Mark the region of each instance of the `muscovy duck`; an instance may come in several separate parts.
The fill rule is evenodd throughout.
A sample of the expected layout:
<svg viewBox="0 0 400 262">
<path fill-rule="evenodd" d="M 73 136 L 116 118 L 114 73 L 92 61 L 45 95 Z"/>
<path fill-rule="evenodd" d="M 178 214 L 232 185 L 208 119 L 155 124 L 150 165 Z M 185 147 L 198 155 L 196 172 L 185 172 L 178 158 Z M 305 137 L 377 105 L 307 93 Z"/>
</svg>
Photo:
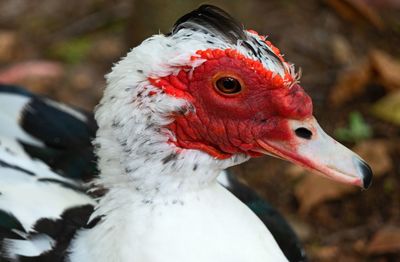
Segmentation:
<svg viewBox="0 0 400 262">
<path fill-rule="evenodd" d="M 4 138 L 21 147 L 29 157 L 42 161 L 54 171 L 52 179 L 40 177 L 36 182 L 56 183 L 57 186 L 61 186 L 75 194 L 87 194 L 81 190 L 76 191 L 77 185 L 82 189 L 82 183 L 97 177 L 96 163 L 92 144 L 97 128 L 94 117 L 91 113 L 58 102 L 48 98 L 35 95 L 20 87 L 11 85 L 0 84 L 0 127 L 0 144 Z M 218 182 L 226 188 L 256 214 L 270 231 L 285 255 L 289 261 L 306 261 L 307 257 L 303 248 L 294 231 L 279 212 L 260 197 L 257 193 L 241 182 L 229 172 L 223 171 L 218 177 Z M 68 232 L 62 231 L 52 231 L 51 235 L 57 245 L 69 242 L 74 232 L 80 228 L 85 226 L 93 209 L 90 201 L 80 205 L 74 202 L 69 203 L 61 202 L 52 211 L 51 217 L 38 217 L 33 223 L 34 232 L 30 232 L 23 229 L 20 221 L 10 213 L 0 209 L 0 235 L 0 239 L 6 238 L 5 232 L 22 229 L 25 234 L 29 233 L 30 237 L 36 234 L 47 233 L 56 225 L 65 226 L 69 221 L 62 220 L 71 218 L 70 213 L 75 215 L 74 221 L 80 221 Z M 13 169 L 23 176 L 30 175 L 19 169 L 16 157 L 14 165 L 4 165 L 0 168 L 0 182 L 5 169 Z M 46 256 L 52 261 L 60 260 L 57 255 L 62 252 L 52 252 Z M 13 151 L 14 148 L 6 147 L 4 151 Z M 32 181 L 26 180 L 30 185 L 35 186 Z M 41 229 L 37 228 L 40 224 L 44 225 Z M 61 190 L 57 195 L 63 195 Z"/>
<path fill-rule="evenodd" d="M 4 237 L 1 243 L 2 256 L 10 260 L 69 261 L 281 261 L 287 260 L 266 227 L 252 211 L 216 182 L 216 177 L 225 168 L 265 154 L 282 158 L 336 180 L 367 188 L 371 181 L 372 173 L 368 165 L 355 154 L 325 134 L 312 115 L 312 103 L 298 83 L 293 67 L 284 60 L 278 49 L 262 36 L 251 30 L 246 30 L 223 10 L 209 5 L 204 5 L 179 19 L 169 34 L 153 36 L 134 49 L 116 65 L 107 77 L 107 87 L 96 111 L 96 120 L 99 127 L 94 142 L 98 159 L 99 176 L 92 185 L 100 196 L 97 202 L 81 192 L 81 186 L 57 175 L 41 161 L 33 160 L 13 138 L 17 136 L 2 137 L 0 148 L 1 169 L 0 208 L 12 224 L 16 230 L 1 232 Z M 49 228 L 48 219 L 60 221 Z M 70 241 L 55 241 L 58 234 Z M 37 141 L 39 147 L 41 142 L 34 137 L 26 137 Z M 59 210 L 59 202 L 64 204 L 63 210 Z M 78 118 L 85 115 L 74 112 Z M 53 210 L 60 212 L 55 216 Z"/>
</svg>

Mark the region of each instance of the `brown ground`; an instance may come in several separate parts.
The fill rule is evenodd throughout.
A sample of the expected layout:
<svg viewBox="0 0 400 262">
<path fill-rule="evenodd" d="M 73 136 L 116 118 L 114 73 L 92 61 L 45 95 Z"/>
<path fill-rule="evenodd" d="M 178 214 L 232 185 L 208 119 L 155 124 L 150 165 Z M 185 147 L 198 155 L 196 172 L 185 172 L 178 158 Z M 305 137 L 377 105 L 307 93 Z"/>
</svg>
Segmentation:
<svg viewBox="0 0 400 262">
<path fill-rule="evenodd" d="M 373 131 L 373 135 L 347 142 L 348 146 L 355 148 L 372 163 L 378 174 L 368 192 L 309 177 L 301 170 L 279 160 L 267 158 L 255 159 L 234 169 L 240 176 L 287 216 L 298 232 L 312 261 L 400 261 L 400 158 L 399 127 L 379 119 L 371 114 L 372 105 L 389 92 L 400 87 L 400 68 L 385 61 L 380 54 L 373 60 L 372 50 L 383 50 L 395 65 L 400 59 L 400 3 L 395 0 L 315 0 L 305 1 L 283 0 L 269 0 L 235 1 L 222 0 L 209 2 L 221 4 L 236 17 L 244 21 L 245 26 L 269 35 L 271 40 L 285 53 L 287 59 L 296 63 L 303 71 L 301 84 L 313 97 L 316 117 L 327 132 L 333 134 L 335 129 L 347 125 L 350 112 L 359 111 Z M 110 70 L 110 66 L 131 47 L 159 30 L 166 32 L 178 16 L 197 6 L 200 1 L 163 1 L 93 0 L 63 1 L 45 0 L 41 1 L 1 0 L 0 5 L 0 79 L 25 85 L 36 91 L 91 110 L 100 97 L 104 84 L 103 75 Z M 34 68 L 43 68 L 44 76 L 37 72 L 33 73 L 23 67 L 24 61 L 35 61 Z M 330 94 L 341 88 L 345 90 L 343 96 L 337 95 L 330 99 Z M 346 76 L 351 79 L 341 84 L 341 79 Z M 10 73 L 10 66 L 15 66 L 14 71 Z M 57 63 L 44 64 L 44 60 Z M 342 87 L 333 88 L 339 83 Z"/>
</svg>

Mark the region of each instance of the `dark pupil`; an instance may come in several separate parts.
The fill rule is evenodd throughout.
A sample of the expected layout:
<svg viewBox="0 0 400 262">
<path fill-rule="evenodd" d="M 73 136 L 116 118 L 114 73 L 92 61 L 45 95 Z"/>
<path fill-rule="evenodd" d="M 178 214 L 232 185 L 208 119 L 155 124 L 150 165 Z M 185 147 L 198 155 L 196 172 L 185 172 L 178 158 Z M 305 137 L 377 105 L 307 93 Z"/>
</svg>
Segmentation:
<svg viewBox="0 0 400 262">
<path fill-rule="evenodd" d="M 217 85 L 220 90 L 222 92 L 230 94 L 239 92 L 241 89 L 240 83 L 235 79 L 231 77 L 223 77 L 217 81 Z"/>
</svg>

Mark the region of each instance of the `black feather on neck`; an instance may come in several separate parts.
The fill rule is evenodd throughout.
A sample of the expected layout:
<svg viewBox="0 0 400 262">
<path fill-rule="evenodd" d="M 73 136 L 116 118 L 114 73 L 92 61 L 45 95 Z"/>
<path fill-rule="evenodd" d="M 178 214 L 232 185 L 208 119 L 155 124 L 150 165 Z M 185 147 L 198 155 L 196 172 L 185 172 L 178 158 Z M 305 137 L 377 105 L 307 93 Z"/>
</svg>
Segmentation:
<svg viewBox="0 0 400 262">
<path fill-rule="evenodd" d="M 170 36 L 176 33 L 182 29 L 189 29 L 195 31 L 202 31 L 216 37 L 222 38 L 226 41 L 232 44 L 236 44 L 240 40 L 247 40 L 247 36 L 245 34 L 243 30 L 243 26 L 226 12 L 218 7 L 210 5 L 202 5 L 197 9 L 181 17 L 174 25 L 171 31 Z"/>
</svg>

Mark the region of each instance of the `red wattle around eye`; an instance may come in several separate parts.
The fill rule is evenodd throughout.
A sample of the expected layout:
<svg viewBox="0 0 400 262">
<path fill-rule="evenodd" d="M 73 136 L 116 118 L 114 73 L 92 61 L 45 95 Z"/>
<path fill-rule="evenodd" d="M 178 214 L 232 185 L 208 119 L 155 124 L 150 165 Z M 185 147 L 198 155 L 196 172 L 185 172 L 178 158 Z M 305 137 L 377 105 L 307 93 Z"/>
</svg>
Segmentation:
<svg viewBox="0 0 400 262">
<path fill-rule="evenodd" d="M 221 51 L 208 51 L 206 61 L 192 70 L 183 67 L 178 74 L 156 79 L 149 79 L 152 85 L 161 89 L 170 96 L 187 100 L 192 106 L 194 110 L 173 113 L 174 122 L 167 126 L 176 137 L 170 142 L 182 149 L 193 149 L 202 151 L 219 159 L 228 158 L 234 154 L 243 153 L 256 157 L 253 149 L 258 148 L 257 139 L 262 138 L 277 140 L 284 140 L 289 138 L 292 132 L 288 124 L 287 119 L 301 119 L 312 115 L 312 104 L 310 99 L 299 85 L 288 86 L 280 75 L 264 69 L 261 63 L 250 61 L 234 51 L 227 52 Z"/>
</svg>

